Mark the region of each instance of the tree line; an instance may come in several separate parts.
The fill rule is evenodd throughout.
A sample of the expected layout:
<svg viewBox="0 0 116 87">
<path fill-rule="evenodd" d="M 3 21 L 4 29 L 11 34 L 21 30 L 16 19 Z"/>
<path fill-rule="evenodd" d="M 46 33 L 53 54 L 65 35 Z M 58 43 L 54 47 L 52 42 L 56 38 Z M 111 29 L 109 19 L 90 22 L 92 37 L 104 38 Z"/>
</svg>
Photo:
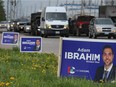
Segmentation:
<svg viewBox="0 0 116 87">
<path fill-rule="evenodd" d="M 0 21 L 2 21 L 6 20 L 6 15 L 4 5 L 4 1 L 2 0 L 0 0 Z"/>
</svg>

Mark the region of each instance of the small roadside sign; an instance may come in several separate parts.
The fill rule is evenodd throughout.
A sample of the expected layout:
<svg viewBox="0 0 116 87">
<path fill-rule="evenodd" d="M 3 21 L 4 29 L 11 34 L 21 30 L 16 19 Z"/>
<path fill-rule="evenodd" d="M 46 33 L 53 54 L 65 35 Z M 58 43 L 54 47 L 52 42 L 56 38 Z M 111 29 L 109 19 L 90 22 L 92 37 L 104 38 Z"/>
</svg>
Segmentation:
<svg viewBox="0 0 116 87">
<path fill-rule="evenodd" d="M 20 40 L 20 52 L 41 52 L 42 50 L 42 38 L 40 37 L 21 37 Z"/>
<path fill-rule="evenodd" d="M 15 32 L 3 32 L 2 35 L 1 44 L 6 45 L 18 45 L 19 41 L 19 33 Z"/>
</svg>

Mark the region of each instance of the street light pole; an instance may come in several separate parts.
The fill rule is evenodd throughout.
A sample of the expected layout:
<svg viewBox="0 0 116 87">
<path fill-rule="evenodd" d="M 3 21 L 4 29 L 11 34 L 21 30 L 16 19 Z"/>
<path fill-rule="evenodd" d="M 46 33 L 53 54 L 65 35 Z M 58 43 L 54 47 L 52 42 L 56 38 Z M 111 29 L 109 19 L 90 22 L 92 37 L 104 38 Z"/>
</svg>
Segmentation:
<svg viewBox="0 0 116 87">
<path fill-rule="evenodd" d="M 57 7 L 59 4 L 59 0 L 57 0 Z"/>
<path fill-rule="evenodd" d="M 51 5 L 51 1 L 49 0 L 49 7 Z"/>
<path fill-rule="evenodd" d="M 112 7 L 114 5 L 114 1 L 112 0 L 111 3 Z"/>
<path fill-rule="evenodd" d="M 9 4 L 9 0 L 7 0 L 7 10 L 6 17 L 8 21 L 9 19 L 9 6 L 10 8 Z"/>
</svg>

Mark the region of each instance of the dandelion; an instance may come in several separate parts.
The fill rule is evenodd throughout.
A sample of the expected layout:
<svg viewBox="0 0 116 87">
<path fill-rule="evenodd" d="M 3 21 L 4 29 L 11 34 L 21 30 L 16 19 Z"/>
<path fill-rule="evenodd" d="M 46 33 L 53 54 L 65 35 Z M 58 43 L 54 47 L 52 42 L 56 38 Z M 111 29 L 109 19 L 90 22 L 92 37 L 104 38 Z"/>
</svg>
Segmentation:
<svg viewBox="0 0 116 87">
<path fill-rule="evenodd" d="M 7 81 L 5 85 L 8 86 L 9 86 L 10 83 L 8 82 Z"/>
<path fill-rule="evenodd" d="M 44 68 L 42 71 L 43 74 L 46 74 L 46 70 Z"/>
<path fill-rule="evenodd" d="M 0 82 L 0 86 L 3 86 L 5 83 L 4 82 Z"/>
<path fill-rule="evenodd" d="M 14 77 L 10 77 L 10 80 L 14 80 L 15 78 Z"/>
</svg>

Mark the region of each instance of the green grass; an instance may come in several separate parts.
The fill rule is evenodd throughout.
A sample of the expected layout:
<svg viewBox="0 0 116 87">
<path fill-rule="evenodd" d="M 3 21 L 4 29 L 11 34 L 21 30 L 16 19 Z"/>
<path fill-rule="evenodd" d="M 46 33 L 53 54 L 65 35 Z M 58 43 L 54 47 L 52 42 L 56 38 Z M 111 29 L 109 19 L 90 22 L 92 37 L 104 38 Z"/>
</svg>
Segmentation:
<svg viewBox="0 0 116 87">
<path fill-rule="evenodd" d="M 87 79 L 75 78 L 57 77 L 57 72 L 58 60 L 57 56 L 51 53 L 52 54 L 34 53 L 20 53 L 18 48 L 14 48 L 12 49 L 0 49 L 0 87 L 115 87 L 116 83 L 111 84 L 111 83 L 104 84 L 102 83 L 95 83 L 91 81 L 85 80 Z"/>
</svg>

